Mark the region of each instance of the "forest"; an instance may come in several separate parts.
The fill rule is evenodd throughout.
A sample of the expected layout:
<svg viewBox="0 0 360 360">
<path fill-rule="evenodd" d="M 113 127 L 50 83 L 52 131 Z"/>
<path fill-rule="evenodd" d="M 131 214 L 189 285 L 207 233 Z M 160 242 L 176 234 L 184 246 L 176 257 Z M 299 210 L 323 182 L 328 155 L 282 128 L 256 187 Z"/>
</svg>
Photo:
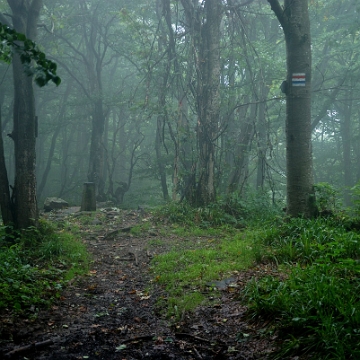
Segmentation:
<svg viewBox="0 0 360 360">
<path fill-rule="evenodd" d="M 144 358 L 209 359 L 357 359 L 360 355 L 360 307 L 359 303 L 360 239 L 360 85 L 355 81 L 360 72 L 360 2 L 353 0 L 0 0 L 0 201 L 2 221 L 0 232 L 0 352 L 5 358 L 55 359 L 57 349 L 67 349 L 59 358 L 140 359 Z M 53 320 L 56 306 L 59 318 L 69 315 L 63 306 L 67 297 L 77 311 L 78 321 L 95 332 L 80 335 L 73 320 L 63 323 Z M 122 323 L 92 322 L 79 316 L 93 306 L 92 314 L 117 314 Z M 94 184 L 97 212 L 83 211 L 84 185 Z M 44 204 L 50 197 L 66 202 L 66 209 L 44 212 Z M 137 316 L 137 300 L 156 312 Z M 114 272 L 115 264 L 123 280 L 101 281 Z M 29 321 L 51 330 L 32 332 Z M 114 281 L 124 289 L 117 303 Z M 157 316 L 168 324 L 151 329 L 150 323 L 158 324 Z M 128 313 L 119 311 L 120 301 L 125 302 Z M 88 345 L 96 334 L 97 348 Z M 104 303 L 101 311 L 90 304 Z M 77 336 L 87 338 L 83 348 Z M 19 329 L 25 329 L 26 336 L 19 337 Z M 108 306 L 104 294 L 111 294 Z M 54 340 L 57 333 L 63 341 Z"/>
</svg>

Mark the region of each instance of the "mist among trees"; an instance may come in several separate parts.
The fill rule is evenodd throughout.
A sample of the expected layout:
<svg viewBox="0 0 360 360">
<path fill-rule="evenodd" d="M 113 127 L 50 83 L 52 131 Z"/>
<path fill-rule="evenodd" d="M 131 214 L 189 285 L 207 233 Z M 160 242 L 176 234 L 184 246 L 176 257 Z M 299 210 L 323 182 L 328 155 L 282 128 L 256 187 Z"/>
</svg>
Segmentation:
<svg viewBox="0 0 360 360">
<path fill-rule="evenodd" d="M 0 353 L 6 358 L 96 358 L 249 359 L 360 359 L 360 138 L 360 59 L 360 0 L 0 0 L 0 209 Z M 46 199 L 56 197 L 70 209 L 40 213 Z"/>
<path fill-rule="evenodd" d="M 0 66 L 1 90 L 2 134 L 8 178 L 14 189 L 12 197 L 19 204 L 26 197 L 25 210 L 37 198 L 40 205 L 47 196 L 62 197 L 72 204 L 80 204 L 83 182 L 96 183 L 96 196 L 99 201 L 112 201 L 124 207 L 136 207 L 140 204 L 157 205 L 169 200 L 186 201 L 194 206 L 204 206 L 220 198 L 246 198 L 260 192 L 274 204 L 284 207 L 288 198 L 288 213 L 311 215 L 312 184 L 326 182 L 341 191 L 343 204 L 350 205 L 349 191 L 360 179 L 358 135 L 359 131 L 358 38 L 360 29 L 358 1 L 309 1 L 309 11 L 298 2 L 218 0 L 97 1 L 35 0 L 22 2 L 0 1 L 1 21 L 36 42 L 49 59 L 58 64 L 57 73 L 62 79 L 61 86 L 32 87 L 14 56 L 12 66 L 4 61 Z M 16 118 L 26 118 L 30 119 L 24 130 L 16 130 Z M 33 184 L 37 193 L 21 193 L 22 183 Z M 304 77 L 304 86 L 293 86 L 294 76 Z M 17 143 L 30 149 L 17 151 Z M 35 218 L 34 208 L 25 218 Z M 23 76 L 28 85 L 21 85 L 19 78 Z M 36 142 L 27 134 L 36 132 Z M 32 150 L 36 145 L 36 169 L 35 160 Z M 306 56 L 303 64 L 296 59 Z M 27 169 L 19 177 L 19 169 Z M 298 52 L 291 55 L 291 46 Z"/>
</svg>

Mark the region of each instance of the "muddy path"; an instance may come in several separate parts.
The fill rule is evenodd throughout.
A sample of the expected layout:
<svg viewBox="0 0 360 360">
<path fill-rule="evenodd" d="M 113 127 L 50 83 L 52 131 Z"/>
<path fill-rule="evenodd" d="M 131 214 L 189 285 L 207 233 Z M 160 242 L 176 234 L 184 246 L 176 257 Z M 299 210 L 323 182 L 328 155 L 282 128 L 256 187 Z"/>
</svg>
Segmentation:
<svg viewBox="0 0 360 360">
<path fill-rule="evenodd" d="M 249 323 L 245 315 L 246 309 L 240 302 L 237 295 L 248 280 L 256 274 L 256 269 L 238 274 L 236 281 L 238 285 L 237 292 L 231 291 L 225 286 L 209 305 L 197 308 L 192 314 L 184 314 L 177 320 L 166 318 L 157 305 L 159 297 L 166 298 L 167 292 L 153 281 L 154 277 L 150 270 L 151 258 L 170 249 L 175 243 L 182 240 L 175 236 L 165 236 L 159 227 L 164 225 L 153 225 L 144 233 L 134 236 L 128 231 L 135 225 L 145 221 L 152 221 L 149 214 L 140 214 L 136 211 L 115 211 L 109 209 L 91 218 L 86 226 L 82 225 L 82 237 L 92 255 L 92 262 L 88 275 L 72 281 L 62 294 L 61 298 L 50 309 L 40 311 L 35 319 L 7 318 L 6 314 L 1 317 L 3 330 L 0 345 L 0 359 L 102 359 L 106 360 L 117 359 L 127 360 L 135 359 L 267 359 L 273 348 L 273 338 L 265 333 L 264 324 Z M 64 217 L 75 215 L 58 214 L 54 221 L 63 221 Z"/>
</svg>

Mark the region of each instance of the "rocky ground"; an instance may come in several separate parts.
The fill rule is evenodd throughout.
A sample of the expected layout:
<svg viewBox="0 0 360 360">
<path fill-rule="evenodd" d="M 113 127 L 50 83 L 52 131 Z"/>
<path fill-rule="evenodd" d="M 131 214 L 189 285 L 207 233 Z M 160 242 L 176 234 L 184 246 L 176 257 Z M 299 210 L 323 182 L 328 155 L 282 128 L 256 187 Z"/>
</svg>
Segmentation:
<svg viewBox="0 0 360 360">
<path fill-rule="evenodd" d="M 231 281 L 237 285 L 235 292 L 224 282 L 218 297 L 213 299 L 210 305 L 200 307 L 190 314 L 184 314 L 177 320 L 166 318 L 156 305 L 159 298 L 166 298 L 166 292 L 153 281 L 154 276 L 149 270 L 150 261 L 155 255 L 168 250 L 175 241 L 180 241 L 174 236 L 164 236 L 156 225 L 150 227 L 145 233 L 135 237 L 129 230 L 140 222 L 151 221 L 150 215 L 143 211 L 119 211 L 111 209 L 101 211 L 87 226 L 82 225 L 82 237 L 93 258 L 88 276 L 73 280 L 50 310 L 40 311 L 35 319 L 13 318 L 7 314 L 1 314 L 2 338 L 0 342 L 0 359 L 102 359 L 106 360 L 117 359 L 125 360 L 140 359 L 267 359 L 274 347 L 275 336 L 265 331 L 266 324 L 251 322 L 246 315 L 246 307 L 240 303 L 238 295 L 245 283 L 262 269 L 254 269 L 240 273 Z M 66 212 L 59 212 L 51 215 L 53 221 L 64 221 L 64 217 L 69 216 L 76 221 L 77 214 L 68 215 L 78 209 L 71 209 Z"/>
</svg>

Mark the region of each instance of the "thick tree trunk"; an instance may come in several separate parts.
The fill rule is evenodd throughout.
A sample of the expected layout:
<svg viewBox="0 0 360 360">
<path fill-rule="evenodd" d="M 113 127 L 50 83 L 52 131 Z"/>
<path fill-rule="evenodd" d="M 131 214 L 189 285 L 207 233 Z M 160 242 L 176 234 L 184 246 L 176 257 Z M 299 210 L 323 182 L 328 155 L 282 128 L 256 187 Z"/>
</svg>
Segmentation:
<svg viewBox="0 0 360 360">
<path fill-rule="evenodd" d="M 285 90 L 286 94 L 286 133 L 287 155 L 287 214 L 294 217 L 300 216 L 311 217 L 315 215 L 316 211 L 313 183 L 312 154 L 311 141 L 311 52 L 310 25 L 307 0 L 285 0 L 283 9 L 277 0 L 268 0 L 272 9 L 277 16 L 283 28 L 286 42 L 287 60 L 287 85 Z"/>
<path fill-rule="evenodd" d="M 15 224 L 17 228 L 24 228 L 35 225 L 35 220 L 37 216 L 36 182 L 35 169 L 36 160 L 35 147 L 36 140 L 35 135 L 35 106 L 32 79 L 24 73 L 22 63 L 16 54 L 13 58 L 13 65 L 15 92 L 14 113 L 14 126 L 12 135 L 15 145 L 15 184 L 13 192 L 13 196 L 15 213 Z"/>
<path fill-rule="evenodd" d="M 12 65 L 13 67 L 14 91 L 14 124 L 13 131 L 11 135 L 14 142 L 15 150 L 15 183 L 12 198 L 14 211 L 13 216 L 14 224 L 16 228 L 25 228 L 36 225 L 37 215 L 36 182 L 35 168 L 36 160 L 35 142 L 36 144 L 36 128 L 35 105 L 32 78 L 25 74 L 19 55 L 14 53 Z M 8 0 L 8 2 L 13 14 L 12 19 L 14 28 L 17 32 L 24 33 L 29 39 L 34 39 L 36 31 L 36 24 L 42 4 L 41 0 L 26 1 L 20 0 Z"/>
<path fill-rule="evenodd" d="M 215 167 L 215 144 L 218 134 L 218 126 L 220 111 L 220 25 L 222 17 L 222 5 L 220 0 L 208 0 L 204 3 L 206 20 L 202 25 L 200 33 L 200 43 L 198 44 L 199 52 L 196 56 L 197 78 L 197 113 L 198 117 L 197 134 L 197 138 L 199 155 L 198 170 L 199 172 L 196 193 L 196 205 L 201 206 L 206 205 L 214 201 L 216 196 L 214 179 Z"/>
</svg>

